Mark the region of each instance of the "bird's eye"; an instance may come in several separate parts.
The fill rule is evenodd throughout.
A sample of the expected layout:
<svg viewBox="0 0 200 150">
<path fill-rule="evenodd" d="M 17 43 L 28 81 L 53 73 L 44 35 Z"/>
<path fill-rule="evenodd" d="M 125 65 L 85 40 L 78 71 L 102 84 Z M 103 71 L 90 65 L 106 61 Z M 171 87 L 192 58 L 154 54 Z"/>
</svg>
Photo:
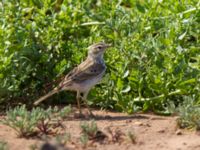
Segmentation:
<svg viewBox="0 0 200 150">
<path fill-rule="evenodd" d="M 102 47 L 100 46 L 97 47 L 100 51 Z"/>
</svg>

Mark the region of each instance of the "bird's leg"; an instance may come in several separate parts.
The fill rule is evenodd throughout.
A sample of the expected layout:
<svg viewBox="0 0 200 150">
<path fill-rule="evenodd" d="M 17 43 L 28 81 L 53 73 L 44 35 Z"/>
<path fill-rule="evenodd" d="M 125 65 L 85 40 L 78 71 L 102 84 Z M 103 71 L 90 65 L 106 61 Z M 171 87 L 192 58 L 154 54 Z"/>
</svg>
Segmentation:
<svg viewBox="0 0 200 150">
<path fill-rule="evenodd" d="M 95 116 L 94 115 L 89 107 L 87 102 L 87 98 L 89 91 L 88 91 L 84 93 L 83 92 L 83 97 L 82 98 L 91 116 Z"/>
<path fill-rule="evenodd" d="M 80 104 L 80 100 L 81 96 L 80 98 L 80 93 L 81 92 L 77 91 L 77 96 L 76 96 L 78 108 L 79 109 L 79 113 L 81 116 L 82 113 Z"/>
</svg>

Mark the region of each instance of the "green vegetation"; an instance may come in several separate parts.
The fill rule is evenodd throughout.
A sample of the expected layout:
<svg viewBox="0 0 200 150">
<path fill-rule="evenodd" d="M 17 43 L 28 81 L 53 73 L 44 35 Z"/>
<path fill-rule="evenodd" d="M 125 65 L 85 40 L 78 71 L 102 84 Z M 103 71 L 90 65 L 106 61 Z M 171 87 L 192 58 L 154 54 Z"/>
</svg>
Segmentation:
<svg viewBox="0 0 200 150">
<path fill-rule="evenodd" d="M 85 147 L 86 147 L 88 143 L 89 140 L 93 142 L 97 142 L 104 143 L 104 140 L 107 139 L 106 141 L 108 142 L 108 137 L 105 133 L 98 129 L 98 127 L 95 121 L 93 120 L 89 122 L 84 122 L 80 124 L 81 132 L 82 130 L 81 134 L 82 133 L 80 137 L 80 141 L 84 148 Z"/>
<path fill-rule="evenodd" d="M 43 109 L 38 107 L 36 108 L 34 108 L 30 111 L 23 105 L 7 111 L 7 114 L 5 119 L 1 121 L 4 124 L 9 126 L 14 129 L 19 137 L 28 137 L 36 135 L 40 133 L 44 134 L 48 134 L 53 132 L 52 129 L 53 129 L 60 126 L 61 125 L 60 121 L 69 114 L 71 109 L 69 106 L 64 108 L 60 110 L 56 107 L 52 108 L 50 107 L 46 110 Z M 64 117 L 64 113 L 65 111 L 65 115 Z"/>
<path fill-rule="evenodd" d="M 8 150 L 8 146 L 6 142 L 2 141 L 0 141 L 0 150 Z"/>
<path fill-rule="evenodd" d="M 71 134 L 70 133 L 66 133 L 62 135 L 57 135 L 55 138 L 58 144 L 59 143 L 61 145 L 66 145 L 67 143 L 67 142 L 71 141 Z"/>
<path fill-rule="evenodd" d="M 104 0 L 100 1 L 92 0 L 19 0 L 4 0 L 0 2 L 0 42 L 0 104 L 8 105 L 22 103 L 29 105 L 37 98 L 46 93 L 56 85 L 59 80 L 77 64 L 83 60 L 87 53 L 86 47 L 95 42 L 103 40 L 108 43 L 112 43 L 113 47 L 107 52 L 105 57 L 107 66 L 107 71 L 104 80 L 102 84 L 93 89 L 90 95 L 90 104 L 105 108 L 109 108 L 130 113 L 140 110 L 146 111 L 150 110 L 158 113 L 169 114 L 169 108 L 172 104 L 176 107 L 184 101 L 184 95 L 192 97 L 193 104 L 200 104 L 200 4 L 199 0 L 184 0 L 180 1 L 172 0 L 165 1 L 125 0 L 115 1 Z M 60 102 L 65 98 L 69 102 L 75 98 L 63 93 L 56 97 L 52 97 Z"/>
<path fill-rule="evenodd" d="M 80 126 L 82 130 L 82 134 L 83 132 L 84 137 L 87 137 L 87 139 L 91 139 L 95 137 L 98 130 L 98 128 L 96 123 L 93 119 L 90 124 L 89 124 L 85 122 L 80 125 Z"/>
<path fill-rule="evenodd" d="M 179 119 L 178 117 L 177 123 L 180 128 L 195 128 L 196 130 L 200 130 L 200 106 L 195 104 L 192 98 L 190 97 L 185 97 L 185 101 L 184 102 L 178 109 L 179 115 Z"/>
<path fill-rule="evenodd" d="M 136 144 L 136 135 L 132 132 L 129 131 L 127 134 L 127 135 L 129 139 L 132 143 L 132 144 Z"/>
</svg>

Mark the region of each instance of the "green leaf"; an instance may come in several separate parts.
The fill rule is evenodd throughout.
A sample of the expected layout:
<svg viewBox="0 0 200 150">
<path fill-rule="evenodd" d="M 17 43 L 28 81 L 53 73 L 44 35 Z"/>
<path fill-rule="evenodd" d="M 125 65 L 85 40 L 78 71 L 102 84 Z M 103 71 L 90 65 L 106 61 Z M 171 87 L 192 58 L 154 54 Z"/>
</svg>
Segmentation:
<svg viewBox="0 0 200 150">
<path fill-rule="evenodd" d="M 194 78 L 187 80 L 180 83 L 178 84 L 182 86 L 185 85 L 195 83 L 196 83 L 196 79 Z"/>
<path fill-rule="evenodd" d="M 126 88 L 121 91 L 121 93 L 128 93 L 131 89 L 130 85 L 129 84 Z"/>
<path fill-rule="evenodd" d="M 184 36 L 185 37 L 187 33 L 187 31 L 185 32 L 178 37 L 179 40 L 183 40 Z"/>
<path fill-rule="evenodd" d="M 142 13 L 145 13 L 145 7 L 138 2 L 136 4 L 137 9 Z"/>
<path fill-rule="evenodd" d="M 124 78 L 128 77 L 129 73 L 129 70 L 127 70 L 124 74 L 122 78 Z"/>
</svg>

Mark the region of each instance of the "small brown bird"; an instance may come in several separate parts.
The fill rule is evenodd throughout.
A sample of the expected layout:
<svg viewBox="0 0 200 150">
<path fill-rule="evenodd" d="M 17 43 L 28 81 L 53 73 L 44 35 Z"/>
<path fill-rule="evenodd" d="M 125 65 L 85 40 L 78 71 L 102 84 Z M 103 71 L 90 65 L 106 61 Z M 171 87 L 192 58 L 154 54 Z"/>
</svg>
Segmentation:
<svg viewBox="0 0 200 150">
<path fill-rule="evenodd" d="M 84 61 L 67 74 L 63 80 L 61 81 L 59 85 L 47 94 L 40 98 L 36 101 L 35 100 L 34 105 L 37 105 L 49 97 L 55 94 L 56 93 L 66 90 L 72 91 L 76 91 L 77 92 L 77 96 L 76 96 L 79 113 L 82 114 L 81 109 L 80 103 L 80 99 L 81 97 L 84 101 L 91 115 L 93 115 L 89 108 L 87 104 L 87 96 L 91 88 L 97 84 L 102 78 L 105 72 L 106 68 L 103 57 L 103 55 L 105 51 L 111 45 L 100 42 L 89 46 L 88 55 L 85 61 Z M 80 95 L 83 94 L 83 96 Z"/>
</svg>

